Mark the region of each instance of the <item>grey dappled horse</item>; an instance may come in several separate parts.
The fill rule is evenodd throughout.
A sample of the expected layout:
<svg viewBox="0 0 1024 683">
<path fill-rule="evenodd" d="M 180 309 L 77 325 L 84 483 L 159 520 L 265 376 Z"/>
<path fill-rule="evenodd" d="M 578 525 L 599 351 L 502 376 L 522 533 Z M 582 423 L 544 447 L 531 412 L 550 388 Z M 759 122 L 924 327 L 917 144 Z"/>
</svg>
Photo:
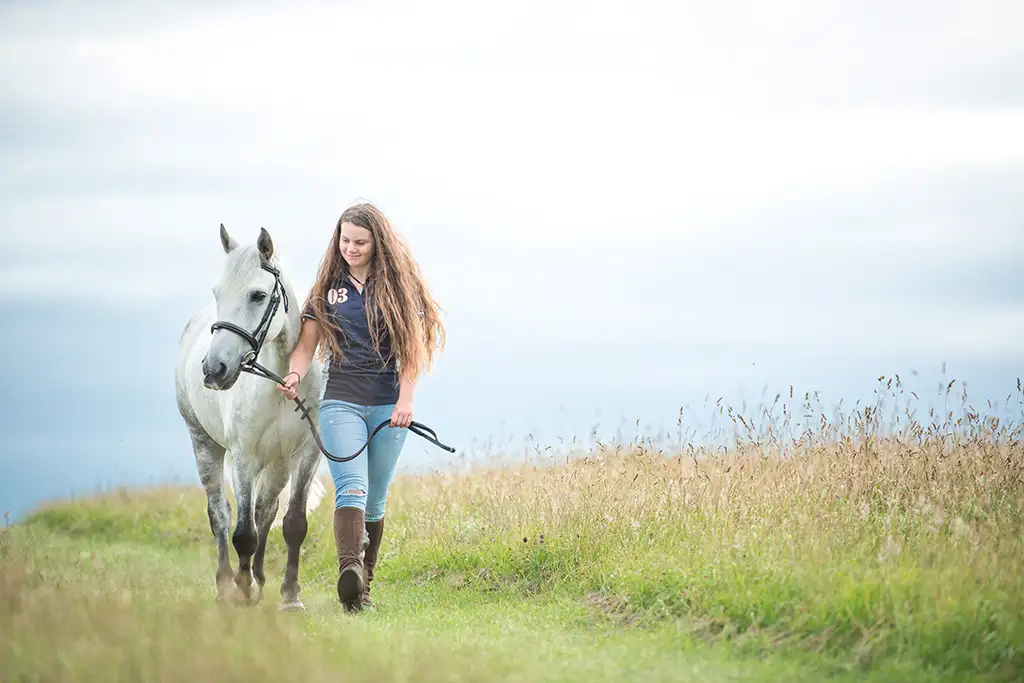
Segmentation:
<svg viewBox="0 0 1024 683">
<path fill-rule="evenodd" d="M 281 610 L 302 610 L 298 577 L 300 549 L 307 532 L 307 514 L 323 499 L 323 485 L 316 476 L 320 452 L 308 425 L 294 411 L 294 404 L 278 391 L 274 381 L 241 371 L 243 363 L 258 349 L 257 363 L 282 376 L 287 373 L 289 356 L 299 337 L 301 304 L 283 273 L 269 233 L 262 228 L 256 244 L 240 246 L 220 225 L 220 238 L 226 257 L 210 303 L 189 320 L 180 338 L 175 369 L 177 406 L 190 434 L 197 470 L 208 499 L 208 517 L 219 555 L 216 573 L 217 601 L 223 601 L 233 589 L 235 599 L 247 605 L 260 601 L 265 582 L 264 557 L 268 534 L 276 517 L 282 492 L 289 486 L 286 509 L 281 526 L 287 549 L 286 567 L 281 586 Z M 310 408 L 313 424 L 317 423 L 321 376 L 320 362 L 315 359 L 299 389 L 299 395 Z M 228 544 L 231 513 L 224 486 L 225 454 L 228 458 L 238 517 L 231 539 L 238 556 L 238 572 L 233 574 Z"/>
</svg>

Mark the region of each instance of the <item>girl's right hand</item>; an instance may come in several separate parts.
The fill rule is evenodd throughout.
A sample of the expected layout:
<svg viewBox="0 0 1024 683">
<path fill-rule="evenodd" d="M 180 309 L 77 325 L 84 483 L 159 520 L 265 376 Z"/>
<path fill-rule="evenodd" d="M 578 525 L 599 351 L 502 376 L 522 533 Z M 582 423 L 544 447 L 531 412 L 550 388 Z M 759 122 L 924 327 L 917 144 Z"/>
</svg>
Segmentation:
<svg viewBox="0 0 1024 683">
<path fill-rule="evenodd" d="M 294 400 L 297 395 L 297 389 L 300 379 L 297 372 L 290 372 L 283 378 L 284 384 L 277 387 L 289 400 Z"/>
</svg>

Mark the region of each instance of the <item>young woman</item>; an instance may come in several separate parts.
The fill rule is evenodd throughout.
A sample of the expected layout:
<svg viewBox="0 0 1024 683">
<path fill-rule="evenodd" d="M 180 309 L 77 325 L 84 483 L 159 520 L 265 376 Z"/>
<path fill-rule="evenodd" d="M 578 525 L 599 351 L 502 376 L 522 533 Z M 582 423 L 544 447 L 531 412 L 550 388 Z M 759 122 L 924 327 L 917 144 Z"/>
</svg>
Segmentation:
<svg viewBox="0 0 1024 683">
<path fill-rule="evenodd" d="M 335 487 L 334 529 L 339 569 L 338 598 L 348 612 L 373 607 L 368 597 L 384 529 L 384 514 L 388 490 L 413 417 L 413 403 L 418 375 L 432 365 L 435 348 L 444 348 L 445 332 L 437 308 L 417 264 L 387 218 L 372 204 L 358 204 L 345 210 L 337 223 L 304 308 L 301 331 L 281 390 L 290 400 L 309 368 L 315 351 L 325 359 L 325 381 L 320 403 L 319 429 L 324 447 L 341 458 L 357 451 L 380 422 L 390 419 L 390 426 L 381 429 L 361 455 L 343 464 L 328 460 Z M 363 555 L 364 529 L 369 541 Z"/>
</svg>

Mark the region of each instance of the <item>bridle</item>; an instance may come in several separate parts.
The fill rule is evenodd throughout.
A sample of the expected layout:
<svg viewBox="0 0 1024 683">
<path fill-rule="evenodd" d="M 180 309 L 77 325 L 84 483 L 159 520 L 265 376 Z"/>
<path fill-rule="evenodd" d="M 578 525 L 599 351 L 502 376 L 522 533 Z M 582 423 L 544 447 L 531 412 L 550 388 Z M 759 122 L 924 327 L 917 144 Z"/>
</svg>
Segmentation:
<svg viewBox="0 0 1024 683">
<path fill-rule="evenodd" d="M 251 348 L 243 361 L 242 370 L 252 372 L 251 368 L 258 370 L 254 373 L 272 379 L 277 376 L 255 361 L 264 342 L 272 320 L 282 302 L 286 313 L 289 309 L 289 303 L 286 291 L 280 279 L 280 271 L 261 259 L 261 268 L 274 276 L 275 282 L 269 301 L 262 318 L 252 334 L 234 323 L 223 321 L 216 321 L 211 326 L 211 332 L 221 329 L 227 329 L 243 337 L 249 344 Z"/>
<path fill-rule="evenodd" d="M 251 348 L 247 353 L 241 364 L 241 371 L 269 379 L 283 386 L 285 381 L 274 372 L 257 362 L 257 358 L 268 333 L 272 319 L 282 304 L 286 313 L 289 309 L 289 300 L 285 289 L 280 279 L 280 271 L 261 258 L 261 268 L 274 276 L 275 283 L 262 319 L 252 333 L 233 323 L 225 321 L 215 321 L 211 326 L 211 333 L 219 329 L 225 329 L 237 334 L 247 341 Z M 293 400 L 296 404 L 295 412 L 300 412 L 308 424 L 321 452 L 330 460 L 341 463 L 352 460 L 365 450 L 375 435 L 384 427 L 390 424 L 390 418 L 377 425 L 361 448 L 350 456 L 339 457 L 332 454 L 324 447 L 319 434 L 310 416 L 309 409 L 300 397 L 296 396 Z M 420 422 L 412 421 L 408 427 L 410 431 L 451 453 L 455 452 L 454 448 L 439 442 L 435 431 Z"/>
</svg>

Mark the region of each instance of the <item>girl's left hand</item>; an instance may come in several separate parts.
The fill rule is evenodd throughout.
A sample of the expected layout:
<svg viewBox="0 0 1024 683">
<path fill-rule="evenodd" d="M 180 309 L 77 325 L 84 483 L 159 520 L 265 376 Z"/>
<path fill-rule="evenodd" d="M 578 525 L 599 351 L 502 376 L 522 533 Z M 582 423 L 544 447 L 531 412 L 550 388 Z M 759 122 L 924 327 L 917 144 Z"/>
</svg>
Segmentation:
<svg viewBox="0 0 1024 683">
<path fill-rule="evenodd" d="M 390 419 L 390 427 L 405 428 L 410 426 L 413 416 L 413 407 L 411 401 L 399 401 L 395 406 L 394 410 Z"/>
</svg>

